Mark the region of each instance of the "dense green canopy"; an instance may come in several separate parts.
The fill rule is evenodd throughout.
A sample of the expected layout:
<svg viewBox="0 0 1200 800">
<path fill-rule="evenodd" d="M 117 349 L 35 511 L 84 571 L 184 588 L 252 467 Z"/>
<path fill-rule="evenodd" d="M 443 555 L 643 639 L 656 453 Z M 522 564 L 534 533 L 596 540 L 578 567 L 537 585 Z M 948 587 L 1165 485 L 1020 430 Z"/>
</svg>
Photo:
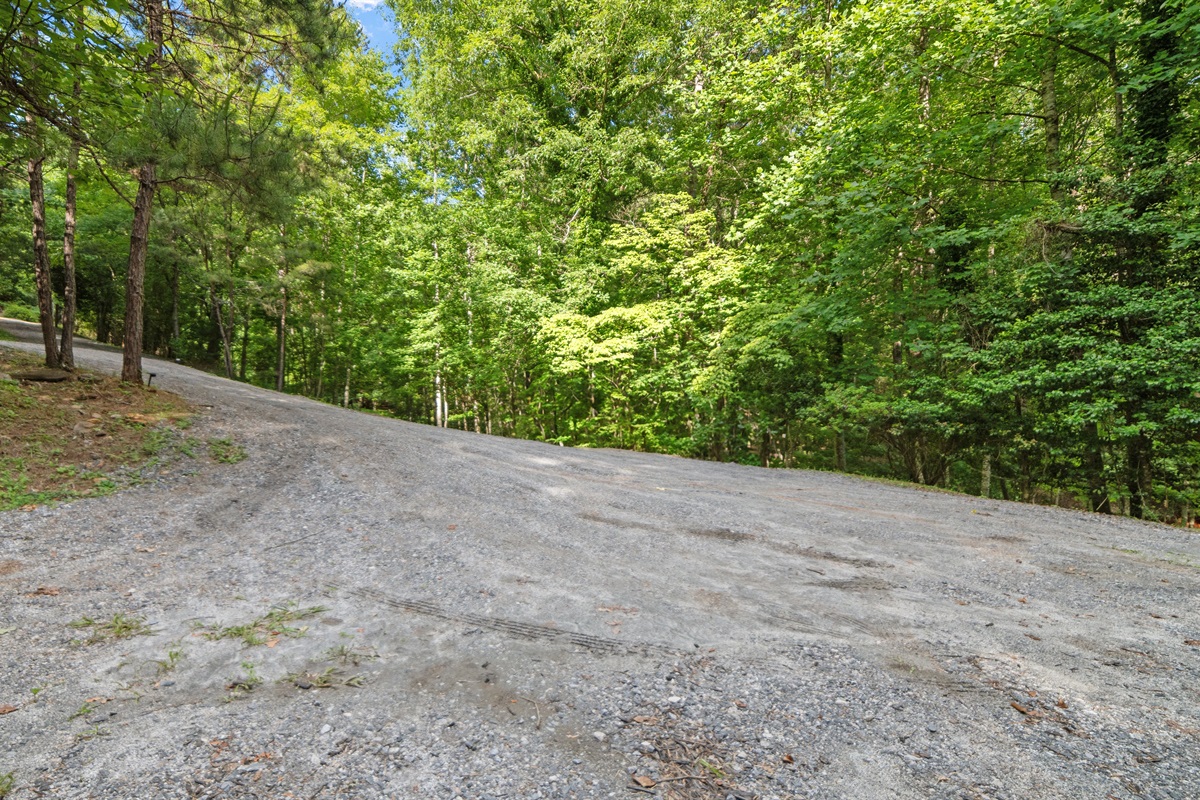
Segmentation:
<svg viewBox="0 0 1200 800">
<path fill-rule="evenodd" d="M 104 341 L 122 341 L 134 197 L 154 164 L 145 282 L 144 348 L 263 385 L 433 424 L 580 446 L 613 446 L 773 466 L 839 469 L 1030 501 L 1188 522 L 1200 497 L 1200 5 L 1182 0 L 956 0 L 774 5 L 730 0 L 619 2 L 612 0 L 390 0 L 401 40 L 394 55 L 367 50 L 343 10 L 325 2 L 22 0 L 4 26 L 0 104 L 4 110 L 0 301 L 8 312 L 35 305 L 26 160 L 44 151 L 50 239 L 62 234 L 65 173 L 71 142 L 83 148 L 78 170 L 77 292 L 81 325 Z M 148 23 L 154 7 L 171 22 L 158 59 Z M 60 256 L 50 268 L 62 294 Z"/>
</svg>

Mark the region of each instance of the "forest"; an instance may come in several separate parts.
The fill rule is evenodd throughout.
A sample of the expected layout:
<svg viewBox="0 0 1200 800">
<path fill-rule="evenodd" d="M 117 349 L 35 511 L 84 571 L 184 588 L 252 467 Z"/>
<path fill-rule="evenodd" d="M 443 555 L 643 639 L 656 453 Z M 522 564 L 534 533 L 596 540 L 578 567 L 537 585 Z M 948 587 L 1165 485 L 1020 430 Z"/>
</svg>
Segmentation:
<svg viewBox="0 0 1200 800">
<path fill-rule="evenodd" d="M 1191 525 L 1200 501 L 1200 4 L 1186 0 L 818 0 L 797 4 L 723 0 L 387 0 L 399 40 L 393 52 L 374 51 L 343 3 L 330 0 L 13 0 L 0 43 L 0 313 L 42 323 L 47 365 L 73 367 L 72 331 L 124 348 L 124 379 L 143 381 L 142 353 L 178 360 L 234 379 L 411 421 L 580 447 L 614 447 L 773 467 L 839 470 L 983 495 Z"/>
</svg>

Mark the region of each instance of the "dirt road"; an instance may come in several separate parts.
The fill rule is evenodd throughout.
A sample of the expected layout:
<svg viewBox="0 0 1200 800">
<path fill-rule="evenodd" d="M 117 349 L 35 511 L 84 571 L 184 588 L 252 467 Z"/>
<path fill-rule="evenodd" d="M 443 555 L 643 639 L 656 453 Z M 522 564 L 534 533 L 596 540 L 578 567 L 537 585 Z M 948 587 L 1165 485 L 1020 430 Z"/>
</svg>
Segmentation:
<svg viewBox="0 0 1200 800">
<path fill-rule="evenodd" d="M 250 457 L 235 465 L 187 462 L 156 482 L 105 498 L 0 516 L 0 709 L 0 775 L 13 772 L 13 797 L 364 797 L 1045 798 L 1200 798 L 1200 537 L 1165 526 L 901 487 L 823 473 L 761 469 L 623 452 L 567 449 L 394 421 L 249 387 L 169 363 L 148 361 L 155 383 L 204 407 L 191 435 L 232 438 Z M 87 643 L 73 620 L 110 618 L 146 619 L 150 633 Z M 116 373 L 119 354 L 81 347 L 76 358 L 86 366 Z M 28 339 L 33 327 L 9 322 L 4 327 Z"/>
</svg>

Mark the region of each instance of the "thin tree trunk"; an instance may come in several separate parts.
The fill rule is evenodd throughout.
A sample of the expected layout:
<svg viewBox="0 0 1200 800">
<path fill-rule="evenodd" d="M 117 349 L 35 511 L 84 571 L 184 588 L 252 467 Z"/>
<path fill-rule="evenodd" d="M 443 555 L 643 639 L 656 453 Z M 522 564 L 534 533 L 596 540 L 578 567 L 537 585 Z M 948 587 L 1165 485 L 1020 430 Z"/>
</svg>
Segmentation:
<svg viewBox="0 0 1200 800">
<path fill-rule="evenodd" d="M 1084 424 L 1084 464 L 1088 486 L 1089 508 L 1096 513 L 1112 514 L 1112 509 L 1104 472 L 1104 458 L 1097 425 L 1094 421 Z"/>
<path fill-rule="evenodd" d="M 1116 44 L 1110 44 L 1108 55 L 1108 70 L 1113 99 L 1113 111 L 1114 139 L 1120 143 L 1124 133 L 1124 99 L 1123 82 L 1120 72 Z M 1110 1 L 1106 5 L 1106 11 L 1112 16 L 1115 12 L 1114 3 Z"/>
<path fill-rule="evenodd" d="M 444 427 L 442 399 L 442 382 L 440 369 L 435 369 L 434 382 L 435 427 Z M 440 355 L 435 350 L 435 360 L 440 360 Z"/>
<path fill-rule="evenodd" d="M 138 172 L 138 191 L 135 199 L 130 241 L 130 250 L 126 280 L 126 304 L 123 344 L 122 381 L 142 384 L 142 358 L 145 269 L 154 195 L 157 187 L 157 167 L 152 160 L 141 166 Z M 163 57 L 163 0 L 150 0 L 145 3 L 146 37 L 152 48 L 144 70 L 151 81 L 157 81 L 157 69 Z"/>
<path fill-rule="evenodd" d="M 246 378 L 248 343 L 250 320 L 250 314 L 249 303 L 243 313 L 242 331 L 239 359 L 239 367 L 238 376 L 239 380 L 245 382 Z"/>
<path fill-rule="evenodd" d="M 135 200 L 126 283 L 126 304 L 123 340 L 123 359 L 121 380 L 138 384 L 142 384 L 142 354 L 144 298 L 144 284 L 149 232 L 151 221 L 153 200 L 156 188 L 156 164 L 146 163 L 138 171 L 138 192 Z"/>
<path fill-rule="evenodd" d="M 991 454 L 984 454 L 982 458 L 981 473 L 981 487 L 980 496 L 984 498 L 989 498 L 991 493 L 991 479 L 992 475 L 991 458 Z"/>
<path fill-rule="evenodd" d="M 287 296 L 286 287 L 281 287 L 281 298 L 280 313 L 277 326 L 277 342 L 276 391 L 284 392 L 285 382 L 285 374 L 287 343 Z"/>
<path fill-rule="evenodd" d="M 287 278 L 286 227 L 281 224 L 280 229 L 282 260 L 278 273 L 281 286 L 280 291 L 280 312 L 277 329 L 277 340 L 278 346 L 276 376 L 276 390 L 282 393 L 285 389 L 285 380 L 287 345 L 287 306 L 288 302 L 286 278 Z"/>
<path fill-rule="evenodd" d="M 231 340 L 232 336 L 231 323 L 222 313 L 221 302 L 214 289 L 210 288 L 210 297 L 216 318 L 221 339 L 223 362 L 226 377 L 232 379 L 233 373 L 231 346 Z"/>
<path fill-rule="evenodd" d="M 173 262 L 171 281 L 172 302 L 171 321 L 171 340 L 168 350 L 169 357 L 177 358 L 177 344 L 180 338 L 179 295 L 180 264 L 177 258 Z"/>
<path fill-rule="evenodd" d="M 75 173 L 78 164 L 79 146 L 77 141 L 72 140 L 69 147 L 66 178 L 63 253 L 64 277 L 64 296 L 60 356 L 60 364 L 67 369 L 74 369 L 73 340 L 77 304 L 75 256 L 76 206 L 76 178 Z M 79 85 L 76 81 L 76 95 L 79 90 Z"/>
<path fill-rule="evenodd" d="M 32 238 L 35 278 L 40 320 L 45 350 L 46 367 L 57 368 L 60 364 L 54 317 L 54 306 L 46 231 L 45 205 L 43 171 L 44 157 L 40 152 L 29 159 L 27 166 L 29 189 L 32 208 Z"/>
<path fill-rule="evenodd" d="M 1060 176 L 1061 164 L 1061 120 L 1057 105 L 1056 80 L 1057 58 L 1057 45 L 1051 41 L 1041 75 L 1042 102 L 1045 132 L 1045 148 L 1046 168 L 1049 176 L 1051 197 L 1059 203 L 1066 198 Z"/>
<path fill-rule="evenodd" d="M 923 67 L 919 78 L 918 91 L 919 117 L 922 122 L 928 122 L 931 112 L 931 82 L 929 73 Z M 918 57 L 922 57 L 928 46 L 929 29 L 923 26 L 919 31 L 916 45 Z"/>
</svg>

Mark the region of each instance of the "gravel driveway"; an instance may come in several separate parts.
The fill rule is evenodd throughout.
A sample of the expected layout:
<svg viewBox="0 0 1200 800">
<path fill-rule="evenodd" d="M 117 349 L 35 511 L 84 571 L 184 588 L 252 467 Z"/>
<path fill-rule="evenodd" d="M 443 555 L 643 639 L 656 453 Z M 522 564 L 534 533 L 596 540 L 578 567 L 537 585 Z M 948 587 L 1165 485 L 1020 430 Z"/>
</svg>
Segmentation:
<svg viewBox="0 0 1200 800">
<path fill-rule="evenodd" d="M 233 439 L 250 457 L 234 465 L 189 460 L 142 486 L 105 498 L 0 515 L 0 709 L 0 776 L 13 772 L 12 797 L 583 798 L 1200 798 L 1200 536 L 1160 525 L 910 488 L 817 472 L 772 470 L 617 451 L 570 449 L 424 426 L 352 412 L 148 360 L 158 385 L 203 406 L 190 436 Z M 151 632 L 121 639 L 70 627 L 71 620 L 145 620 Z M 118 372 L 119 354 L 79 344 L 81 365 Z M 29 339 L 34 327 L 5 321 L 5 328 Z"/>
</svg>

